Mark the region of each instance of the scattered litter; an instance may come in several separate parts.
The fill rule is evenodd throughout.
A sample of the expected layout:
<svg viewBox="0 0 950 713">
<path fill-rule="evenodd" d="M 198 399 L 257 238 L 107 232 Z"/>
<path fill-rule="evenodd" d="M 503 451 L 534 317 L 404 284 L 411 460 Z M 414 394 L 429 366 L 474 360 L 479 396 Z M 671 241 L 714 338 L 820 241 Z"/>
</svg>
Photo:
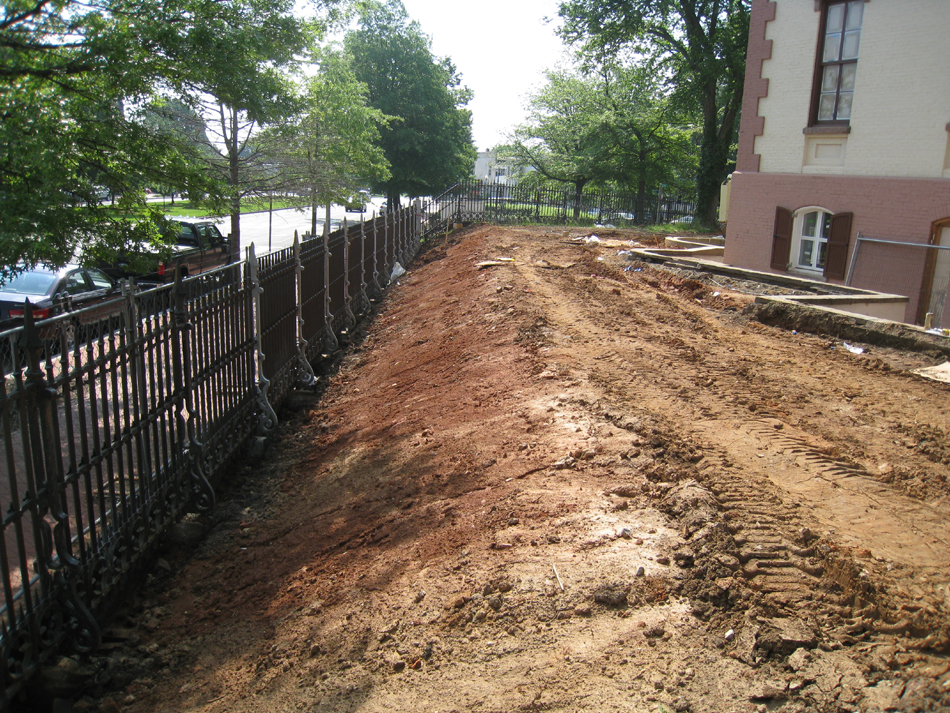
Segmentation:
<svg viewBox="0 0 950 713">
<path fill-rule="evenodd" d="M 390 283 L 391 282 L 406 274 L 406 271 L 400 263 L 396 262 L 393 267 L 390 279 Z"/>
<path fill-rule="evenodd" d="M 841 344 L 846 350 L 853 354 L 863 354 L 865 351 L 865 349 L 860 347 L 855 346 L 845 342 Z"/>
<path fill-rule="evenodd" d="M 514 263 L 514 258 L 498 258 L 496 259 L 483 261 L 475 264 L 478 269 L 483 269 L 487 267 L 500 266 Z"/>
<path fill-rule="evenodd" d="M 601 242 L 597 235 L 591 235 L 585 239 L 586 244 L 587 243 L 599 243 Z"/>
<path fill-rule="evenodd" d="M 719 297 L 721 293 L 717 291 L 712 294 L 712 297 Z"/>
<path fill-rule="evenodd" d="M 921 368 L 913 370 L 913 373 L 922 377 L 932 380 L 950 384 L 950 361 L 936 366 Z"/>
<path fill-rule="evenodd" d="M 933 328 L 926 330 L 926 333 L 929 334 L 941 336 L 950 336 L 950 329 Z"/>
</svg>

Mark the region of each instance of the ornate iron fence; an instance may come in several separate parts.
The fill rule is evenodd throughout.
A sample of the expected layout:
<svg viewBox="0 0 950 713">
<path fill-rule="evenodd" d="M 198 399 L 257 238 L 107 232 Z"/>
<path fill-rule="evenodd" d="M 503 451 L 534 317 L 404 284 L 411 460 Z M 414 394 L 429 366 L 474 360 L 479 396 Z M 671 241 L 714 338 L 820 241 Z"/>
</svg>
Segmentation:
<svg viewBox="0 0 950 713">
<path fill-rule="evenodd" d="M 456 185 L 426 205 L 429 226 L 445 228 L 448 222 L 470 222 L 483 221 L 501 224 L 610 224 L 620 227 L 635 225 L 664 224 L 693 221 L 695 201 L 674 196 L 595 191 L 584 191 L 579 199 L 574 189 L 533 188 L 522 185 L 506 185 L 485 183 L 473 179 Z"/>
<path fill-rule="evenodd" d="M 34 323 L 30 307 L 23 327 L 0 334 L 0 585 L 4 591 L 0 615 L 0 710 L 6 709 L 30 676 L 59 650 L 87 651 L 98 645 L 101 629 L 163 533 L 187 511 L 206 511 L 215 505 L 214 482 L 252 438 L 276 426 L 276 411 L 294 388 L 314 382 L 311 365 L 338 346 L 338 337 L 381 295 L 397 263 L 408 264 L 424 239 L 447 230 L 454 223 L 474 221 L 564 223 L 581 214 L 606 222 L 666 222 L 692 214 L 692 203 L 657 197 L 635 204 L 636 196 L 585 193 L 579 205 L 571 192 L 488 185 L 473 181 L 455 186 L 433 199 L 294 244 L 292 248 L 258 257 L 251 249 L 245 262 L 142 292 L 126 285 L 119 300 Z"/>
<path fill-rule="evenodd" d="M 394 261 L 411 259 L 423 238 L 420 203 L 410 208 L 295 245 L 290 249 L 258 257 L 251 250 L 245 262 L 141 292 L 126 284 L 121 299 L 35 323 L 29 306 L 24 326 L 0 334 L 0 581 L 4 593 L 0 615 L 0 709 L 6 709 L 31 675 L 58 651 L 88 651 L 98 645 L 101 629 L 163 533 L 187 511 L 206 511 L 215 504 L 213 484 L 252 438 L 276 426 L 276 409 L 296 385 L 313 383 L 311 366 L 385 287 Z"/>
</svg>

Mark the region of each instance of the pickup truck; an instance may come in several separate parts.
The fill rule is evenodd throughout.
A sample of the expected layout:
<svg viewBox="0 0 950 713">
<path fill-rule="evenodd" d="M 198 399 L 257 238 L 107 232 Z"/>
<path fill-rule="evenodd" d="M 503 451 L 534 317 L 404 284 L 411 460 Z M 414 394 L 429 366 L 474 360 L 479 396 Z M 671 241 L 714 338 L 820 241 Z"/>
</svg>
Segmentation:
<svg viewBox="0 0 950 713">
<path fill-rule="evenodd" d="M 114 279 L 134 277 L 141 283 L 164 283 L 173 281 L 176 268 L 181 264 L 184 276 L 195 275 L 231 263 L 230 240 L 221 234 L 214 222 L 207 220 L 188 221 L 173 220 L 170 228 L 177 232 L 169 249 L 160 253 L 139 254 L 135 260 L 130 259 L 102 269 Z"/>
</svg>

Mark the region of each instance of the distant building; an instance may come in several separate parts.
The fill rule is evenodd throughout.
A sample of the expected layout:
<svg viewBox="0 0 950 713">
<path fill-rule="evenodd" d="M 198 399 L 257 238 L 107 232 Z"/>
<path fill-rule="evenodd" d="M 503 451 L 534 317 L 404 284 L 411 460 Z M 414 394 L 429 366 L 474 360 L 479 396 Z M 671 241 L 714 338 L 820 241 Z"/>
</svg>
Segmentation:
<svg viewBox="0 0 950 713">
<path fill-rule="evenodd" d="M 947 287 L 950 277 L 950 251 L 927 246 L 950 247 L 950 1 L 934 0 L 753 0 L 737 168 L 732 177 L 725 248 L 725 262 L 744 267 L 796 274 L 910 297 L 904 321 L 923 323 L 929 312 L 935 326 L 950 327 Z"/>
<path fill-rule="evenodd" d="M 482 182 L 505 185 L 512 185 L 516 183 L 518 171 L 510 160 L 499 157 L 497 151 L 478 152 L 475 168 L 475 177 Z"/>
</svg>

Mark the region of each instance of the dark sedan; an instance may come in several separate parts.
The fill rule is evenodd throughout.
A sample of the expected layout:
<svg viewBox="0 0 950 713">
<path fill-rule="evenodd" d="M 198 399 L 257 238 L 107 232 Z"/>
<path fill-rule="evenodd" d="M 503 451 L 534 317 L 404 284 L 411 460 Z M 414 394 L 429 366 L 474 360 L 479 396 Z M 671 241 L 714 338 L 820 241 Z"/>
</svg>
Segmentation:
<svg viewBox="0 0 950 713">
<path fill-rule="evenodd" d="M 37 266 L 0 282 L 0 331 L 23 325 L 26 299 L 33 305 L 33 317 L 37 320 L 48 318 L 65 311 L 73 311 L 118 297 L 120 293 L 115 282 L 100 270 L 73 265 L 68 265 L 60 269 Z"/>
</svg>

